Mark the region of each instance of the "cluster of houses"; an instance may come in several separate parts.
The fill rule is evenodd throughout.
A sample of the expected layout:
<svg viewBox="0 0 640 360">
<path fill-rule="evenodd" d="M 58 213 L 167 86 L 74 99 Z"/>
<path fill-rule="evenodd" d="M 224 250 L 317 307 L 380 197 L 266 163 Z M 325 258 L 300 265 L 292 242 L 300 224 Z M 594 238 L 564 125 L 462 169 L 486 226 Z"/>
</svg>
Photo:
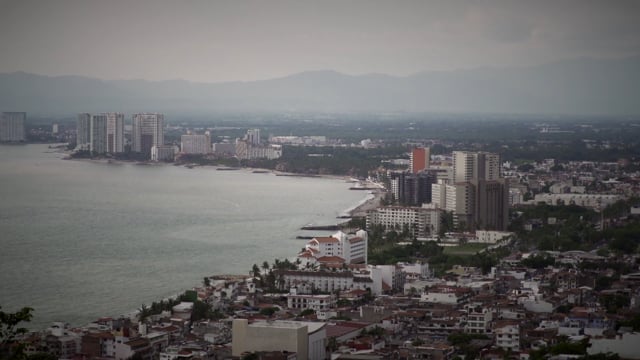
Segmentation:
<svg viewBox="0 0 640 360">
<path fill-rule="evenodd" d="M 241 359 L 249 355 L 265 359 L 430 359 L 445 360 L 471 353 L 474 357 L 486 359 L 528 359 L 533 351 L 551 347 L 560 342 L 589 342 L 588 354 L 615 352 L 622 358 L 640 359 L 640 334 L 625 324 L 640 308 L 640 273 L 629 272 L 617 278 L 617 270 L 611 258 L 580 251 L 516 254 L 508 257 L 486 275 L 476 268 L 456 266 L 442 277 L 433 277 L 428 264 L 371 265 L 344 261 L 342 245 L 366 240 L 366 232 L 312 238 L 298 256 L 314 255 L 307 263 L 298 262 L 297 269 L 274 269 L 281 291 L 269 293 L 259 287 L 256 276 L 217 276 L 209 278 L 205 285 L 193 289 L 193 301 L 177 303 L 170 310 L 151 315 L 140 321 L 140 317 L 104 318 L 80 328 L 71 328 L 59 323 L 42 332 L 29 334 L 25 339 L 27 353 L 46 351 L 62 359 L 84 359 L 95 358 L 121 360 L 132 358 L 169 360 L 178 359 Z M 221 316 L 196 319 L 194 315 L 198 303 L 204 303 Z M 527 260 L 542 256 L 554 259 L 553 265 L 527 267 Z M 451 338 L 457 334 L 470 336 L 463 350 Z M 622 260 L 633 270 L 637 267 L 638 256 L 629 255 Z M 603 276 L 612 280 L 603 285 Z"/>
<path fill-rule="evenodd" d="M 216 359 L 422 359 L 447 360 L 456 358 L 509 359 L 527 360 L 542 351 L 564 343 L 588 344 L 584 351 L 590 355 L 612 353 L 626 359 L 640 359 L 640 257 L 634 254 L 610 256 L 606 253 L 581 251 L 513 253 L 485 274 L 479 268 L 456 266 L 441 277 L 434 276 L 427 263 L 398 263 L 391 265 L 368 264 L 368 233 L 362 229 L 351 233 L 340 232 L 311 238 L 286 267 L 251 271 L 249 276 L 213 276 L 189 292 L 189 298 L 147 316 L 136 315 L 118 318 L 103 318 L 85 326 L 73 328 L 58 322 L 45 331 L 30 333 L 23 338 L 27 355 L 46 351 L 60 359 L 159 359 L 163 360 Z M 638 189 L 632 177 L 603 180 L 618 170 L 621 164 L 568 163 L 560 170 L 550 161 L 537 164 L 530 172 L 506 171 L 504 176 L 514 178 L 512 190 L 529 192 L 547 186 L 550 193 L 536 195 L 532 203 L 543 201 L 551 205 L 572 204 L 599 209 Z M 504 231 L 478 230 L 474 233 L 447 233 L 437 239 L 441 246 L 450 246 L 474 242 L 496 247 L 509 245 L 515 234 Z M 369 220 L 396 222 L 382 225 L 397 227 L 418 216 L 401 207 L 386 207 L 386 213 Z M 572 359 L 581 355 L 554 350 L 553 359 Z M 267 274 L 274 280 L 268 288 L 263 280 Z"/>
<path fill-rule="evenodd" d="M 519 168 L 508 162 L 503 165 L 505 177 L 510 179 L 510 205 L 546 203 L 550 205 L 571 204 L 597 209 L 601 209 L 621 199 L 637 194 L 640 190 L 640 174 L 636 171 L 625 171 L 626 167 L 630 164 L 629 160 L 623 159 L 616 162 L 571 161 L 558 166 L 554 158 L 531 164 L 531 168 L 525 169 Z M 527 201 L 526 194 L 533 195 Z"/>
</svg>

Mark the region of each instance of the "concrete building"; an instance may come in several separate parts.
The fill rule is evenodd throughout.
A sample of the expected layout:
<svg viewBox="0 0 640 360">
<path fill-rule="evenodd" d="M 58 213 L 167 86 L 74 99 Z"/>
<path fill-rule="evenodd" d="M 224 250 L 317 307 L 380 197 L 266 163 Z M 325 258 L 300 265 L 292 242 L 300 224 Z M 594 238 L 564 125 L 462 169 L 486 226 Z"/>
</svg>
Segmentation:
<svg viewBox="0 0 640 360">
<path fill-rule="evenodd" d="M 411 280 L 426 279 L 431 277 L 431 274 L 428 263 L 423 263 L 419 262 L 413 263 L 409 263 L 399 262 L 397 265 L 405 274 L 407 280 Z"/>
<path fill-rule="evenodd" d="M 99 154 L 103 154 L 107 152 L 107 116 L 104 114 L 99 114 L 97 115 L 92 115 L 90 122 L 90 129 L 89 150 L 93 153 Z"/>
<path fill-rule="evenodd" d="M 106 117 L 106 152 L 111 153 L 120 153 L 124 152 L 124 114 L 122 113 L 110 112 L 112 113 L 105 113 Z"/>
<path fill-rule="evenodd" d="M 476 230 L 476 238 L 468 242 L 488 244 L 495 244 L 509 238 L 515 234 L 511 232 L 501 231 L 496 231 Z"/>
<path fill-rule="evenodd" d="M 403 227 L 407 227 L 412 235 L 418 238 L 426 238 L 435 235 L 440 231 L 441 215 L 442 211 L 438 208 L 412 207 L 390 206 L 386 206 L 368 211 L 366 221 L 368 230 L 375 225 L 383 225 L 388 231 L 393 230 L 402 231 Z"/>
<path fill-rule="evenodd" d="M 79 352 L 81 343 L 81 335 L 70 332 L 67 334 L 58 336 L 53 334 L 50 334 L 45 337 L 43 342 L 47 349 L 47 352 L 59 359 L 70 359 Z"/>
<path fill-rule="evenodd" d="M 342 256 L 347 264 L 358 263 L 367 263 L 368 259 L 368 240 L 367 233 L 363 230 L 364 236 L 355 236 L 349 237 L 344 240 L 344 244 L 342 248 Z"/>
<path fill-rule="evenodd" d="M 465 304 L 466 318 L 467 319 L 464 331 L 468 333 L 481 334 L 486 334 L 492 332 L 492 327 L 493 313 L 492 309 L 482 305 L 483 304 Z"/>
<path fill-rule="evenodd" d="M 269 136 L 269 142 L 275 144 L 282 144 L 302 146 L 321 146 L 327 144 L 327 140 L 326 136 Z"/>
<path fill-rule="evenodd" d="M 418 173 L 402 172 L 391 172 L 389 175 L 390 179 L 391 191 L 394 200 L 403 205 L 418 206 L 432 201 L 432 184 L 436 182 L 437 175 L 435 173 L 424 171 Z"/>
<path fill-rule="evenodd" d="M 110 331 L 100 331 L 98 332 L 90 332 L 82 336 L 81 345 L 81 353 L 86 355 L 91 358 L 106 357 L 115 357 L 115 337 Z"/>
<path fill-rule="evenodd" d="M 140 337 L 140 338 L 133 339 L 126 341 L 116 341 L 115 345 L 115 349 L 114 360 L 124 360 L 129 359 L 135 355 L 144 360 L 151 360 L 153 357 L 153 349 L 148 339 Z"/>
<path fill-rule="evenodd" d="M 246 140 L 249 144 L 258 146 L 261 144 L 261 140 L 260 129 L 249 129 L 246 134 L 244 140 Z"/>
<path fill-rule="evenodd" d="M 499 347 L 505 350 L 510 350 L 516 352 L 520 350 L 520 332 L 519 325 L 517 321 L 509 320 L 501 320 L 503 321 L 498 321 L 494 324 L 495 344 Z"/>
<path fill-rule="evenodd" d="M 354 234 L 346 234 L 340 231 L 328 237 L 314 237 L 306 244 L 304 249 L 297 255 L 302 261 L 308 261 L 301 259 L 310 255 L 317 260 L 326 257 L 340 257 L 346 264 L 367 263 L 368 236 L 367 232 L 363 230 L 359 230 Z"/>
<path fill-rule="evenodd" d="M 625 333 L 612 338 L 596 338 L 592 337 L 590 340 L 590 346 L 586 348 L 589 355 L 595 355 L 601 353 L 611 353 L 619 355 L 622 359 L 640 359 L 640 353 L 638 350 L 638 344 L 640 344 L 640 333 L 633 332 L 629 333 Z"/>
<path fill-rule="evenodd" d="M 151 156 L 151 148 L 154 146 L 164 145 L 164 117 L 162 114 L 152 113 L 139 113 L 132 116 L 133 123 L 132 128 L 132 152 L 147 154 L 147 156 Z"/>
<path fill-rule="evenodd" d="M 0 118 L 0 142 L 22 142 L 26 140 L 25 134 L 25 130 L 26 112 L 3 112 Z"/>
<path fill-rule="evenodd" d="M 309 309 L 316 311 L 326 311 L 336 306 L 336 299 L 334 295 L 328 294 L 299 294 L 291 293 L 287 295 L 287 307 L 290 309 L 304 310 Z"/>
<path fill-rule="evenodd" d="M 498 230 L 502 231 L 506 230 L 508 225 L 509 201 L 509 189 L 507 179 L 502 178 L 495 180 L 476 180 L 471 182 L 475 191 L 475 197 L 473 215 L 474 229 Z"/>
<path fill-rule="evenodd" d="M 175 156 L 176 150 L 175 146 L 171 145 L 154 145 L 151 149 L 151 161 L 173 161 Z"/>
<path fill-rule="evenodd" d="M 473 295 L 473 293 L 471 289 L 467 287 L 436 286 L 435 286 L 421 294 L 420 302 L 426 302 L 455 305 L 466 304 Z"/>
<path fill-rule="evenodd" d="M 421 171 L 428 169 L 430 164 L 430 148 L 414 148 L 410 155 L 410 169 L 411 173 L 416 174 Z"/>
<path fill-rule="evenodd" d="M 213 146 L 213 152 L 217 155 L 221 155 L 234 156 L 236 153 L 236 145 L 232 143 L 214 143 Z"/>
<path fill-rule="evenodd" d="M 181 153 L 186 154 L 207 154 L 211 153 L 212 146 L 211 145 L 211 139 L 209 135 L 203 134 L 187 134 L 181 136 Z"/>
<path fill-rule="evenodd" d="M 473 230 L 479 229 L 504 231 L 508 224 L 509 194 L 508 181 L 501 176 L 500 158 L 498 154 L 475 152 L 453 151 L 453 183 L 449 184 L 439 180 L 437 184 L 432 184 L 432 203 L 439 208 L 453 212 L 454 216 L 454 225 L 460 229 Z"/>
<path fill-rule="evenodd" d="M 491 181 L 492 180 L 497 180 L 502 177 L 500 162 L 500 156 L 497 154 L 481 152 L 453 151 L 453 163 L 454 183 L 470 181 L 476 179 Z"/>
<path fill-rule="evenodd" d="M 247 140 L 243 140 L 237 139 L 235 146 L 235 153 L 237 158 L 242 160 L 261 159 L 268 159 L 270 160 L 280 158 L 282 155 L 282 149 L 281 145 L 271 145 L 265 146 L 253 144 Z"/>
<path fill-rule="evenodd" d="M 594 194 L 536 194 L 533 201 L 527 203 L 534 205 L 543 202 L 549 205 L 575 205 L 595 209 L 601 209 L 618 201 L 622 198 L 618 195 Z"/>
<path fill-rule="evenodd" d="M 350 290 L 356 288 L 363 288 L 360 286 L 356 286 L 354 282 L 354 274 L 349 271 L 332 272 L 328 271 L 309 271 L 288 270 L 279 272 L 283 280 L 283 288 L 290 288 L 303 283 L 311 284 L 312 288 L 318 291 L 329 293 L 338 290 Z M 363 289 L 366 289 L 366 285 Z"/>
<path fill-rule="evenodd" d="M 406 278 L 401 266 L 395 265 L 369 265 L 367 270 L 371 272 L 371 276 L 375 281 L 377 273 L 375 272 L 379 272 L 380 279 L 382 283 L 382 291 L 386 291 L 391 290 L 395 292 L 398 292 L 403 290 Z"/>
<path fill-rule="evenodd" d="M 232 356 L 239 357 L 245 352 L 268 351 L 281 351 L 296 352 L 298 360 L 317 359 L 326 359 L 326 323 L 320 322 L 278 321 L 258 321 L 251 323 L 246 319 L 234 319 L 232 327 Z"/>
<path fill-rule="evenodd" d="M 81 113 L 77 115 L 76 128 L 76 150 L 84 150 L 88 151 L 90 148 L 91 126 L 91 114 L 87 113 Z"/>
<path fill-rule="evenodd" d="M 471 183 L 465 182 L 453 184 L 445 184 L 443 180 L 437 183 L 432 185 L 432 205 L 445 211 L 452 212 L 454 217 L 454 226 L 461 228 L 467 228 L 468 224 L 472 224 L 475 206 L 475 189 Z"/>
</svg>

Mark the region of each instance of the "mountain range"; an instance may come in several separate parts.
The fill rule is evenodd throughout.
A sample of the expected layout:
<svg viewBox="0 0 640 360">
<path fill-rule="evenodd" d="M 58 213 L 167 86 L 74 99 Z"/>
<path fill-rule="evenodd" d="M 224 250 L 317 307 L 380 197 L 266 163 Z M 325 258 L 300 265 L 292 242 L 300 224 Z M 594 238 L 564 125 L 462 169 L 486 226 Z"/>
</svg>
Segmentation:
<svg viewBox="0 0 640 360">
<path fill-rule="evenodd" d="M 580 58 L 526 67 L 491 67 L 449 71 L 430 71 L 402 77 L 379 74 L 348 75 L 332 71 L 310 71 L 275 79 L 244 82 L 203 83 L 180 80 L 157 81 L 135 80 L 104 80 L 80 76 L 45 76 L 21 72 L 0 74 L 0 111 L 23 111 L 39 115 L 63 115 L 81 112 L 161 112 L 169 114 L 204 114 L 218 112 L 404 112 L 500 113 L 599 115 L 640 115 L 640 56 L 618 59 L 602 59 Z"/>
</svg>

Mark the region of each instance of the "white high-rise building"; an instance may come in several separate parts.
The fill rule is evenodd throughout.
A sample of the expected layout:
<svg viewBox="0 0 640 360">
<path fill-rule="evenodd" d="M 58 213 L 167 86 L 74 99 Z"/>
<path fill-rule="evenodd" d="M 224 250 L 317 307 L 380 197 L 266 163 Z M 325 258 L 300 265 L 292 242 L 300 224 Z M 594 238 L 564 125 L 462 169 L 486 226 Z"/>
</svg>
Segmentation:
<svg viewBox="0 0 640 360">
<path fill-rule="evenodd" d="M 258 159 L 265 158 L 270 160 L 280 158 L 282 155 L 282 145 L 272 144 L 265 146 L 253 145 L 247 140 L 243 140 L 237 139 L 235 146 L 235 153 L 238 159 L 244 160 L 247 159 Z"/>
<path fill-rule="evenodd" d="M 453 174 L 454 182 L 451 186 L 455 188 L 455 200 L 453 196 L 453 190 L 449 191 L 449 187 L 445 187 L 447 196 L 443 208 L 453 209 L 451 202 L 455 202 L 454 219 L 457 224 L 466 224 L 462 227 L 471 230 L 475 229 L 498 230 L 505 230 L 508 222 L 508 182 L 501 176 L 500 155 L 491 153 L 479 152 L 453 151 Z M 431 189 L 441 195 L 438 199 L 442 199 L 442 186 Z"/>
<path fill-rule="evenodd" d="M 205 135 L 188 134 L 181 136 L 181 152 L 185 154 L 210 154 L 212 149 L 210 136 L 205 134 Z"/>
<path fill-rule="evenodd" d="M 372 225 L 382 225 L 388 230 L 395 230 L 400 231 L 406 226 L 412 235 L 419 238 L 425 238 L 436 235 L 440 232 L 441 211 L 438 207 L 431 208 L 417 207 L 385 206 L 368 211 L 366 219 L 367 229 L 371 229 Z"/>
<path fill-rule="evenodd" d="M 3 112 L 0 118 L 0 141 L 14 142 L 25 141 L 25 130 L 26 112 Z"/>
<path fill-rule="evenodd" d="M 160 146 L 164 144 L 164 117 L 162 114 L 150 113 L 141 113 L 139 114 L 134 114 L 132 118 L 133 119 L 132 132 L 132 151 L 149 155 L 151 155 L 151 148 L 154 146 Z"/>
<path fill-rule="evenodd" d="M 175 156 L 176 150 L 177 152 L 176 146 L 170 145 L 154 145 L 151 149 L 151 161 L 173 161 Z"/>
<path fill-rule="evenodd" d="M 93 153 L 102 154 L 107 152 L 107 115 L 103 114 L 96 115 L 92 115 L 90 121 L 90 129 L 89 150 Z"/>
<path fill-rule="evenodd" d="M 90 146 L 91 128 L 91 114 L 87 113 L 81 113 L 77 115 L 76 130 L 76 150 L 89 150 Z"/>
<path fill-rule="evenodd" d="M 474 180 L 498 180 L 501 176 L 500 157 L 498 154 L 479 152 L 453 151 L 453 160 L 454 182 L 462 182 Z"/>
<path fill-rule="evenodd" d="M 124 152 L 124 113 L 105 113 L 107 121 L 106 126 L 106 141 L 107 147 L 106 152 L 113 153 L 120 153 Z"/>
<path fill-rule="evenodd" d="M 260 129 L 249 129 L 246 134 L 245 136 L 245 140 L 246 140 L 252 145 L 260 145 L 261 141 L 260 140 Z"/>
</svg>

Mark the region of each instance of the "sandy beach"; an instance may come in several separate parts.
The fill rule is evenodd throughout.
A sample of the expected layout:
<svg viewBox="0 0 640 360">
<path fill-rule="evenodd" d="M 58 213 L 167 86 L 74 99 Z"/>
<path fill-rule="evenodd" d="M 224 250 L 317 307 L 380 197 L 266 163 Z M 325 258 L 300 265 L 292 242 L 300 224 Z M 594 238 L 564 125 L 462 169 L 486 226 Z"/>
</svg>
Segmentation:
<svg viewBox="0 0 640 360">
<path fill-rule="evenodd" d="M 382 189 L 376 189 L 374 190 L 370 190 L 370 196 L 365 201 L 354 208 L 348 211 L 349 216 L 354 217 L 365 217 L 368 210 L 372 210 L 380 206 L 381 201 L 387 193 Z"/>
</svg>

